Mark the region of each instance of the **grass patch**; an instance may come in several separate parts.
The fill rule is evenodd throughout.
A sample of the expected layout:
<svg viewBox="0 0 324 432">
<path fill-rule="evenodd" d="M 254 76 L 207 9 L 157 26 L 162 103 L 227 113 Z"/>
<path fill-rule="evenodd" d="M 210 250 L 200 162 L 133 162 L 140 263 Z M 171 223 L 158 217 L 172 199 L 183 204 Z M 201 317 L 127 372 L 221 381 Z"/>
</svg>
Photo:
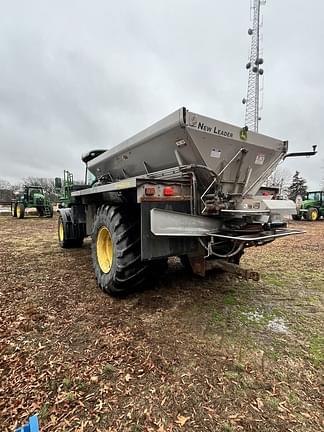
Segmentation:
<svg viewBox="0 0 324 432">
<path fill-rule="evenodd" d="M 48 417 L 49 413 L 49 404 L 47 403 L 45 403 L 40 409 L 38 413 L 39 418 L 44 420 Z"/>
<path fill-rule="evenodd" d="M 223 429 L 222 427 L 223 432 L 234 432 L 234 430 L 232 426 L 228 423 L 224 423 L 226 424 L 223 424 Z"/>
<path fill-rule="evenodd" d="M 265 401 L 265 405 L 269 408 L 273 410 L 278 410 L 279 405 L 279 401 L 276 397 L 272 397 L 268 396 L 270 397 L 266 397 Z"/>
<path fill-rule="evenodd" d="M 324 362 L 324 337 L 319 335 L 318 335 L 311 337 L 309 348 L 311 357 L 314 364 L 318 366 L 322 363 Z"/>
<path fill-rule="evenodd" d="M 76 397 L 75 396 L 74 392 L 68 392 L 66 395 L 66 400 L 70 402 L 74 401 Z"/>
<path fill-rule="evenodd" d="M 116 372 L 116 368 L 112 365 L 108 363 L 109 364 L 104 365 L 102 371 L 103 375 L 107 376 L 110 375 L 114 374 Z"/>
<path fill-rule="evenodd" d="M 230 294 L 226 295 L 223 299 L 223 304 L 228 305 L 236 305 L 238 302 L 237 298 L 232 294 Z"/>
<path fill-rule="evenodd" d="M 225 371 L 224 374 L 225 377 L 231 380 L 237 380 L 239 376 L 240 375 L 236 372 L 230 371 Z"/>
<path fill-rule="evenodd" d="M 294 406 L 298 406 L 300 404 L 300 400 L 298 396 L 295 392 L 291 391 L 288 395 L 288 399 L 290 403 Z"/>
<path fill-rule="evenodd" d="M 63 386 L 64 389 L 67 390 L 71 388 L 72 387 L 72 383 L 71 379 L 67 378 L 64 378 L 62 382 Z"/>
<path fill-rule="evenodd" d="M 216 311 L 214 311 L 212 315 L 211 321 L 214 323 L 220 323 L 224 321 L 224 318 L 222 314 Z"/>
<path fill-rule="evenodd" d="M 286 286 L 286 282 L 283 279 L 283 275 L 281 274 L 269 273 L 267 273 L 263 275 L 263 280 L 269 284 L 278 287 L 282 287 Z"/>
</svg>

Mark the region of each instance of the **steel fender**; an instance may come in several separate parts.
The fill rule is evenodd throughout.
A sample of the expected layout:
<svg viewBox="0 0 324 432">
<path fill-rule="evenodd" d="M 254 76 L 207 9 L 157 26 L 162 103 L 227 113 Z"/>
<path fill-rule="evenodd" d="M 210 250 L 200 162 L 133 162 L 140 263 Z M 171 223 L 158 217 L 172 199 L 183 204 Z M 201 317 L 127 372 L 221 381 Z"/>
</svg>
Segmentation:
<svg viewBox="0 0 324 432">
<path fill-rule="evenodd" d="M 63 223 L 67 223 L 72 222 L 72 215 L 71 208 L 62 208 L 57 210 L 59 211 L 58 212 L 61 217 L 62 217 Z"/>
<path fill-rule="evenodd" d="M 151 232 L 155 235 L 175 237 L 179 236 L 183 237 L 187 236 L 192 237 L 198 237 L 210 234 L 211 230 L 216 232 L 220 229 L 222 222 L 218 220 L 204 216 L 194 216 L 189 214 L 155 208 L 150 211 Z"/>
<path fill-rule="evenodd" d="M 263 203 L 267 209 L 269 209 L 271 213 L 276 214 L 282 214 L 293 215 L 297 214 L 296 203 L 291 200 L 270 200 L 262 199 Z"/>
</svg>

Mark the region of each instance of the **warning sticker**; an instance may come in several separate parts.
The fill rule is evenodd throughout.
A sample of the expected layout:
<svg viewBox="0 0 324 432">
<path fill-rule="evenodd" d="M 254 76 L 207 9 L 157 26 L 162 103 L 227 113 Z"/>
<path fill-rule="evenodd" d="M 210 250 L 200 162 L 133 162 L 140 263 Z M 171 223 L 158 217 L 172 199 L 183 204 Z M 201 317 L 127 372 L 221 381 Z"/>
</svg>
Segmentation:
<svg viewBox="0 0 324 432">
<path fill-rule="evenodd" d="M 265 155 L 263 154 L 259 154 L 256 156 L 255 163 L 257 165 L 263 165 L 265 160 Z"/>
<path fill-rule="evenodd" d="M 220 158 L 221 154 L 221 150 L 219 150 L 215 148 L 214 148 L 211 150 L 210 157 L 216 158 Z"/>
</svg>

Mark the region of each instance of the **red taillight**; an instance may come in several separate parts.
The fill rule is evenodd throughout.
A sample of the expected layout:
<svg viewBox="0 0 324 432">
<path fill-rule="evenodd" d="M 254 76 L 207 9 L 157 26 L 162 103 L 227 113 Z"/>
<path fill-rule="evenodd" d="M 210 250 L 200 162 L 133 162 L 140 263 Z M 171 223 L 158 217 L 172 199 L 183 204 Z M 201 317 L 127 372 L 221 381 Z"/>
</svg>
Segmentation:
<svg viewBox="0 0 324 432">
<path fill-rule="evenodd" d="M 153 187 L 146 187 L 145 190 L 145 195 L 150 196 L 156 195 L 155 194 L 155 188 Z"/>
<path fill-rule="evenodd" d="M 173 196 L 175 192 L 174 193 L 174 189 L 170 186 L 165 186 L 163 190 L 164 196 Z"/>
</svg>

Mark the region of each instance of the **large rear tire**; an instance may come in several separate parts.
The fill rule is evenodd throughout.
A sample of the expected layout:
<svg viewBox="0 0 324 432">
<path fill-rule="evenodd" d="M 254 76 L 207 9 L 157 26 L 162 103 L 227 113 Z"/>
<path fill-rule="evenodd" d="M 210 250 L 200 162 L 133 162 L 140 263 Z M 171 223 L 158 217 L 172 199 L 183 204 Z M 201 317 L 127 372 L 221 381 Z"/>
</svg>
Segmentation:
<svg viewBox="0 0 324 432">
<path fill-rule="evenodd" d="M 23 204 L 19 203 L 16 208 L 16 214 L 18 219 L 23 219 L 25 215 L 25 208 Z"/>
<path fill-rule="evenodd" d="M 98 283 L 103 291 L 113 296 L 122 296 L 143 286 L 145 283 L 148 273 L 148 268 L 141 260 L 140 223 L 140 218 L 134 213 L 134 209 L 129 209 L 107 205 L 103 205 L 98 209 L 93 228 L 92 241 L 92 257 L 93 265 Z"/>
</svg>

